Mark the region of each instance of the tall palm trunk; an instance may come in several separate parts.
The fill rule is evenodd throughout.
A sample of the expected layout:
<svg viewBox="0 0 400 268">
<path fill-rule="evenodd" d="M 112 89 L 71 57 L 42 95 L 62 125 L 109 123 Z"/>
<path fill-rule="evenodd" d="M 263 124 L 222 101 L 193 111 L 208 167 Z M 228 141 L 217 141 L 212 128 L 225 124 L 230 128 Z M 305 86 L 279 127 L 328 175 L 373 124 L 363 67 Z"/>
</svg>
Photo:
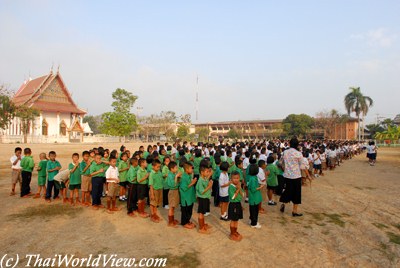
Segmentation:
<svg viewBox="0 0 400 268">
<path fill-rule="evenodd" d="M 358 115 L 358 141 L 362 140 L 361 139 L 360 124 L 360 115 Z"/>
</svg>

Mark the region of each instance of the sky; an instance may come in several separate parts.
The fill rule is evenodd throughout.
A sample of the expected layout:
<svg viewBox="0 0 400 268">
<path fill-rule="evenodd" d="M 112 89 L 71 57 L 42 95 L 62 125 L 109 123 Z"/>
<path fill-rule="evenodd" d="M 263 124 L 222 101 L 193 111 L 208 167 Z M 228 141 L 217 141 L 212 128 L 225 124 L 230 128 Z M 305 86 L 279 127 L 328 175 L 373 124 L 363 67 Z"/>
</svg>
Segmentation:
<svg viewBox="0 0 400 268">
<path fill-rule="evenodd" d="M 33 78 L 48 74 L 51 67 L 58 68 L 77 105 L 93 116 L 111 110 L 112 92 L 117 88 L 124 88 L 139 97 L 132 111 L 142 116 L 171 110 L 179 114 L 191 113 L 193 122 L 209 122 L 233 120 L 282 119 L 292 113 L 304 113 L 314 116 L 321 111 L 335 109 L 345 113 L 343 99 L 352 86 L 360 87 L 364 94 L 375 100 L 367 117 L 367 122 L 375 122 L 378 117 L 393 117 L 400 112 L 400 1 L 379 0 L 249 1 L 230 0 L 176 1 L 125 1 L 31 0 L 27 1 L 0 0 L 0 82 L 15 91 L 29 75 Z M 199 119 L 195 118 L 197 88 L 199 93 Z"/>
</svg>

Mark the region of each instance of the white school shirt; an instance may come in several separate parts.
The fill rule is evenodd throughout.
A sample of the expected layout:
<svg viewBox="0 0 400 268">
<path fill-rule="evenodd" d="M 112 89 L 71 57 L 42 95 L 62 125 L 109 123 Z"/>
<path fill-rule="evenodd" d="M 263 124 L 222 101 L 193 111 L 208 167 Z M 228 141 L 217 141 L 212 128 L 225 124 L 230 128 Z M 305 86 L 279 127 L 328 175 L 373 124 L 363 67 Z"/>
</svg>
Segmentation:
<svg viewBox="0 0 400 268">
<path fill-rule="evenodd" d="M 19 160 L 14 166 L 13 163 L 17 160 L 17 156 L 15 155 L 13 155 L 10 159 L 12 166 L 11 168 L 14 169 L 21 169 L 21 165 L 20 167 L 21 160 Z M 23 156 L 20 158 L 23 159 Z"/>
<path fill-rule="evenodd" d="M 375 153 L 376 146 L 374 145 L 368 145 L 367 147 L 367 151 L 370 155 L 371 154 Z"/>
<path fill-rule="evenodd" d="M 259 159 L 260 160 L 264 160 L 266 163 L 267 159 L 267 156 L 264 154 L 260 154 Z"/>
<path fill-rule="evenodd" d="M 321 153 L 319 159 L 318 156 L 315 152 L 313 155 L 313 160 L 314 158 L 313 164 L 318 165 L 322 164 L 321 163 L 322 157 Z"/>
<path fill-rule="evenodd" d="M 265 185 L 266 183 L 265 171 L 261 168 L 259 166 L 259 171 L 257 175 L 258 180 L 259 184 Z"/>
<path fill-rule="evenodd" d="M 223 185 L 228 183 L 229 181 L 229 177 L 227 173 L 221 172 L 219 179 L 219 196 L 224 197 L 228 196 L 228 188 L 230 187 L 220 187 Z"/>
<path fill-rule="evenodd" d="M 247 169 L 247 167 L 248 167 L 250 163 L 249 162 L 249 158 L 245 157 L 243 160 L 243 169 Z"/>
<path fill-rule="evenodd" d="M 106 172 L 106 178 L 108 183 L 115 183 L 115 181 L 113 180 L 108 180 L 111 179 L 119 179 L 119 172 L 117 167 L 115 167 L 109 166 L 109 167 Z"/>
</svg>

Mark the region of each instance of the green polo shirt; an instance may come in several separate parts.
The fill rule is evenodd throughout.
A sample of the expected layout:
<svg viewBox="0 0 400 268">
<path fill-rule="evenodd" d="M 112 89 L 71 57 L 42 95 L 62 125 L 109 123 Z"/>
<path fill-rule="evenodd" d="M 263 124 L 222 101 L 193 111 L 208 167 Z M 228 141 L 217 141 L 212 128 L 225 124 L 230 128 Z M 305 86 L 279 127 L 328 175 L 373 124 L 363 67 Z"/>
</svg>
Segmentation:
<svg viewBox="0 0 400 268">
<path fill-rule="evenodd" d="M 79 166 L 73 173 L 70 173 L 70 185 L 76 185 L 81 184 L 81 174 Z M 71 170 L 75 167 L 73 163 L 70 163 L 68 169 Z"/>
<path fill-rule="evenodd" d="M 233 171 L 231 172 L 236 171 L 239 173 L 240 177 L 240 182 L 242 182 L 244 178 L 243 175 L 243 170 L 235 165 L 234 166 Z"/>
<path fill-rule="evenodd" d="M 123 171 L 119 171 L 128 167 L 128 162 L 123 161 L 121 160 L 118 165 L 119 175 L 120 182 L 125 182 L 127 179 L 126 178 L 128 171 L 128 170 Z"/>
<path fill-rule="evenodd" d="M 249 201 L 249 205 L 258 205 L 261 201 L 262 203 L 262 196 L 260 190 L 256 190 L 259 186 L 258 180 L 257 176 L 250 176 L 249 174 L 248 182 L 247 187 L 248 185 L 248 190 L 249 198 L 248 196 Z"/>
<path fill-rule="evenodd" d="M 270 165 L 267 165 L 266 170 L 268 170 L 270 172 L 267 179 L 267 185 L 270 186 L 278 186 L 278 183 L 277 176 L 279 173 L 279 169 L 276 165 L 272 164 L 268 164 Z"/>
<path fill-rule="evenodd" d="M 155 190 L 159 190 L 163 189 L 163 176 L 161 172 L 160 171 L 156 172 L 153 169 L 150 173 L 149 178 L 149 185 L 152 185 Z"/>
<path fill-rule="evenodd" d="M 229 200 L 230 202 L 235 203 L 240 203 L 243 197 L 239 192 L 238 194 L 234 199 L 233 197 L 237 189 L 233 184 L 230 184 L 228 188 Z M 243 193 L 243 189 L 241 189 L 242 194 Z"/>
<path fill-rule="evenodd" d="M 40 169 L 38 172 L 38 177 L 46 178 L 47 170 L 47 164 L 48 160 L 41 160 L 38 165 Z"/>
<path fill-rule="evenodd" d="M 204 190 L 207 188 L 209 181 L 208 179 L 204 179 L 201 177 L 200 177 L 196 185 L 196 193 L 197 197 L 202 198 L 206 198 L 210 199 L 211 197 L 211 189 L 210 189 L 206 192 L 203 195 Z"/>
<path fill-rule="evenodd" d="M 57 167 L 61 167 L 61 164 L 56 159 L 54 162 L 50 160 L 47 163 L 47 167 L 48 181 L 53 181 L 56 174 L 57 175 L 59 172 L 59 170 L 57 170 L 50 172 L 49 170 L 53 169 Z"/>
<path fill-rule="evenodd" d="M 128 171 L 127 177 L 126 178 L 128 182 L 135 184 L 137 184 L 137 172 L 139 168 L 139 166 L 133 167 L 135 166 L 130 166 L 129 170 Z"/>
<path fill-rule="evenodd" d="M 163 178 L 163 188 L 165 189 L 169 189 L 168 183 L 167 182 L 167 178 L 169 173 L 169 169 L 168 166 L 163 166 L 162 170 Z"/>
<path fill-rule="evenodd" d="M 201 157 L 197 157 L 193 159 L 195 160 L 193 162 L 194 168 L 194 173 L 195 175 L 199 175 L 200 173 L 199 168 L 200 166 L 200 162 L 204 159 Z"/>
<path fill-rule="evenodd" d="M 95 177 L 105 177 L 106 167 L 109 165 L 107 165 L 102 162 L 99 164 L 95 163 L 97 162 L 92 162 L 91 166 L 90 167 L 90 174 L 91 174 L 100 170 L 103 169 L 103 172 L 100 173 L 94 176 Z"/>
<path fill-rule="evenodd" d="M 33 171 L 34 165 L 34 161 L 32 156 L 24 156 L 21 161 L 20 164 L 22 171 L 31 172 Z"/>
<path fill-rule="evenodd" d="M 144 178 L 148 172 L 147 171 L 147 170 L 140 167 L 139 167 L 137 171 L 137 180 L 139 184 L 148 184 L 148 178 L 145 180 L 141 182 L 139 182 L 142 178 L 143 180 L 143 176 Z"/>
<path fill-rule="evenodd" d="M 167 185 L 168 185 L 170 190 L 177 190 L 179 187 L 180 182 L 178 179 L 176 183 L 175 180 L 176 173 L 169 172 L 168 176 L 167 177 Z"/>
<path fill-rule="evenodd" d="M 181 205 L 184 206 L 189 206 L 193 204 L 195 202 L 196 198 L 195 186 L 194 185 L 190 187 L 189 186 L 191 182 L 192 178 L 192 176 L 186 173 L 183 173 L 179 188 Z"/>
<path fill-rule="evenodd" d="M 90 175 L 90 167 L 84 172 L 83 173 L 84 169 L 88 166 L 87 165 L 85 161 L 82 161 L 80 164 L 79 170 L 80 168 L 81 175 L 86 175 L 84 176 Z M 89 163 L 90 165 L 90 162 Z"/>
<path fill-rule="evenodd" d="M 220 166 L 216 166 L 216 168 L 212 176 L 213 181 L 219 181 L 219 178 L 221 173 Z"/>
</svg>

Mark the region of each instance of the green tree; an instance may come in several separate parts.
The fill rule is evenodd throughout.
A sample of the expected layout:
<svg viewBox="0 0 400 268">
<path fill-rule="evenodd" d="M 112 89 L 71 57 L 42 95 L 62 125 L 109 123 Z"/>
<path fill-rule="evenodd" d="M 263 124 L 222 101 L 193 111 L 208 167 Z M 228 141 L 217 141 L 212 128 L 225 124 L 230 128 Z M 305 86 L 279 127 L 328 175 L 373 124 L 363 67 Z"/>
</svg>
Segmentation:
<svg viewBox="0 0 400 268">
<path fill-rule="evenodd" d="M 199 127 L 201 128 L 196 128 L 195 132 L 198 136 L 199 137 L 199 141 L 208 141 L 208 137 L 210 132 L 208 127 Z"/>
<path fill-rule="evenodd" d="M 12 103 L 11 98 L 11 93 L 10 93 L 5 85 L 0 85 L 0 129 L 6 129 L 13 118 L 15 114 L 16 108 L 14 104 Z"/>
<path fill-rule="evenodd" d="M 189 132 L 189 127 L 183 124 L 179 125 L 179 126 L 177 130 L 177 137 L 181 139 L 182 139 L 188 136 Z"/>
<path fill-rule="evenodd" d="M 301 137 L 301 136 L 305 137 L 310 131 L 314 124 L 314 119 L 308 115 L 304 114 L 289 114 L 283 121 L 283 128 L 286 135 L 291 136 L 297 136 Z"/>
<path fill-rule="evenodd" d="M 373 137 L 379 132 L 383 132 L 385 129 L 379 124 L 370 124 L 366 125 L 366 127 L 369 131 L 372 138 Z"/>
<path fill-rule="evenodd" d="M 385 140 L 396 141 L 400 139 L 400 126 L 389 126 L 388 129 L 382 132 L 379 132 L 375 134 L 375 138 L 379 140 Z"/>
<path fill-rule="evenodd" d="M 23 105 L 24 106 L 17 106 L 15 116 L 19 118 L 21 123 L 21 130 L 24 136 L 24 143 L 27 143 L 27 138 L 31 125 L 33 128 L 33 124 L 35 119 L 40 113 L 37 109 Z"/>
<path fill-rule="evenodd" d="M 134 104 L 138 97 L 127 91 L 128 90 L 118 88 L 111 94 L 114 100 L 112 104 L 113 111 L 102 114 L 102 122 L 99 128 L 102 133 L 115 136 L 126 136 L 130 135 L 133 130 L 137 127 L 136 117 L 131 111 Z"/>
<path fill-rule="evenodd" d="M 233 128 L 229 130 L 227 134 L 227 137 L 231 139 L 237 139 L 241 138 L 241 133 L 236 129 Z"/>
<path fill-rule="evenodd" d="M 358 139 L 361 140 L 361 126 L 360 122 L 361 120 L 361 116 L 364 118 L 367 114 L 369 110 L 369 109 L 373 104 L 373 99 L 368 96 L 364 96 L 361 91 L 359 87 L 350 87 L 350 92 L 345 96 L 344 101 L 345 107 L 347 111 L 348 115 L 349 115 L 353 112 L 355 113 L 358 119 Z M 363 125 L 364 123 L 365 119 L 364 121 L 363 119 Z M 364 125 L 363 128 L 364 130 Z"/>
</svg>

